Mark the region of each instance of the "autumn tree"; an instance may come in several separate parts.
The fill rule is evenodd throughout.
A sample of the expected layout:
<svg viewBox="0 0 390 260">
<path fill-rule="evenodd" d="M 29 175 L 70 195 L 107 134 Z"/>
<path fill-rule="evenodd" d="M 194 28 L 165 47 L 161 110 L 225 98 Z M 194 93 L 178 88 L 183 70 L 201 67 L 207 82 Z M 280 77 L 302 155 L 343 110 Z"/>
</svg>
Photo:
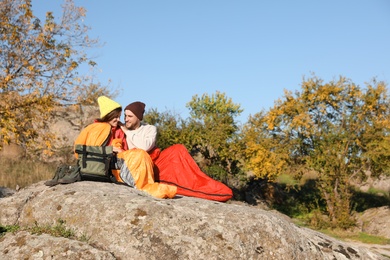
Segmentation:
<svg viewBox="0 0 390 260">
<path fill-rule="evenodd" d="M 244 166 L 246 171 L 254 173 L 257 178 L 265 179 L 270 181 L 274 181 L 286 171 L 286 167 L 289 165 L 288 146 L 283 144 L 288 140 L 282 135 L 276 135 L 271 131 L 267 122 L 267 114 L 265 111 L 261 111 L 250 117 L 248 121 L 244 126 L 242 136 L 246 147 L 243 152 L 246 162 Z"/>
<path fill-rule="evenodd" d="M 157 126 L 158 130 L 158 146 L 163 149 L 175 144 L 183 144 L 192 155 L 201 155 L 202 160 L 202 170 L 206 171 L 211 176 L 222 181 L 226 181 L 227 175 L 238 171 L 238 165 L 241 157 L 238 151 L 241 144 L 238 133 L 240 129 L 235 120 L 235 119 L 242 111 L 239 105 L 233 103 L 231 99 L 226 97 L 224 93 L 217 92 L 211 95 L 205 93 L 202 96 L 194 95 L 187 105 L 190 110 L 190 117 L 184 119 L 171 111 L 167 111 L 162 113 L 153 108 L 146 113 L 144 117 L 144 121 Z"/>
<path fill-rule="evenodd" d="M 276 101 L 274 107 L 267 112 L 256 115 L 250 120 L 251 124 L 244 130 L 247 147 L 247 166 L 259 177 L 267 177 L 274 180 L 281 174 L 288 174 L 298 180 L 305 174 L 313 171 L 318 174 L 317 185 L 321 192 L 331 223 L 337 226 L 345 227 L 351 224 L 350 214 L 352 209 L 350 179 L 369 171 L 374 175 L 389 173 L 389 132 L 390 128 L 389 113 L 389 101 L 386 85 L 382 82 L 374 82 L 363 89 L 343 77 L 336 81 L 325 83 L 319 79 L 315 77 L 303 81 L 301 91 L 293 93 L 286 91 L 283 99 Z"/>
<path fill-rule="evenodd" d="M 181 118 L 180 116 L 176 114 L 171 111 L 159 112 L 156 108 L 152 108 L 146 112 L 143 121 L 149 124 L 156 126 L 158 130 L 157 139 L 157 144 L 160 149 L 165 149 L 172 145 L 180 143 L 186 146 L 187 142 L 186 141 L 186 133 L 184 133 L 186 126 L 186 120 Z"/>
<path fill-rule="evenodd" d="M 231 174 L 234 170 L 236 162 L 239 160 L 237 150 L 240 144 L 238 137 L 239 126 L 237 124 L 235 118 L 240 115 L 243 111 L 238 104 L 233 103 L 232 99 L 227 97 L 225 94 L 218 91 L 212 95 L 204 94 L 202 96 L 194 95 L 191 101 L 186 104 L 190 111 L 190 121 L 187 128 L 193 133 L 192 138 L 192 148 L 198 149 L 204 157 L 209 160 L 211 165 L 222 167 L 221 173 L 226 172 Z"/>
<path fill-rule="evenodd" d="M 63 6 L 63 12 L 60 19 L 55 19 L 53 12 L 47 12 L 44 22 L 33 15 L 31 0 L 2 0 L 0 4 L 0 112 L 1 140 L 0 147 L 5 143 L 14 142 L 29 148 L 38 141 L 49 149 L 53 135 L 46 132 L 46 121 L 52 109 L 58 105 L 81 103 L 91 103 L 90 100 L 96 96 L 88 96 L 88 92 L 99 94 L 107 90 L 98 83 L 90 85 L 85 77 L 79 74 L 80 68 L 83 64 L 93 66 L 97 64 L 88 58 L 86 49 L 97 46 L 97 40 L 89 38 L 87 33 L 89 29 L 83 22 L 86 12 L 84 8 L 75 6 L 72 0 L 66 0 Z"/>
</svg>

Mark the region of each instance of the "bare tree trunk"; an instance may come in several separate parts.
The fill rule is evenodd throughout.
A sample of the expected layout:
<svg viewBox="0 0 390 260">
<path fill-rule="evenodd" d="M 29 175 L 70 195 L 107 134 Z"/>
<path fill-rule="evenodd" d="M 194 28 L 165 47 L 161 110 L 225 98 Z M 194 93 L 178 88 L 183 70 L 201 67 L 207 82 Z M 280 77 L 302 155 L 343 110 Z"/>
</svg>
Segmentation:
<svg viewBox="0 0 390 260">
<path fill-rule="evenodd" d="M 334 204 L 331 199 L 329 193 L 327 193 L 325 188 L 324 185 L 325 184 L 322 184 L 323 192 L 323 196 L 326 202 L 327 208 L 331 222 L 335 219 L 335 215 Z"/>
</svg>

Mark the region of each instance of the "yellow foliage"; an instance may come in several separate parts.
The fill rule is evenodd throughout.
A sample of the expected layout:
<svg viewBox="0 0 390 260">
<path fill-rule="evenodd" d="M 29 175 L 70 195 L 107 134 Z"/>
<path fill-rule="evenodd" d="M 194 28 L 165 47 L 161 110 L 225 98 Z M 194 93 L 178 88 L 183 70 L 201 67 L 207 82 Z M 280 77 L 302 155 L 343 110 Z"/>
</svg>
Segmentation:
<svg viewBox="0 0 390 260">
<path fill-rule="evenodd" d="M 80 20 L 85 14 L 85 9 L 76 7 L 72 0 L 66 0 L 63 9 L 63 16 L 57 21 L 52 12 L 46 12 L 46 19 L 43 23 L 33 15 L 31 0 L 6 0 L 0 2 L 1 47 L 0 64 L 5 65 L 0 68 L 0 123 L 2 139 L 7 142 L 11 140 L 16 143 L 20 143 L 27 148 L 35 146 L 41 148 L 46 147 L 50 150 L 50 138 L 46 144 L 39 144 L 47 129 L 46 122 L 53 107 L 57 105 L 65 104 L 72 100 L 76 100 L 80 92 L 74 91 L 80 83 L 85 84 L 89 79 L 85 77 L 76 77 L 74 72 L 80 64 L 89 62 L 84 49 L 97 45 L 97 40 L 87 37 L 88 27 Z"/>
<path fill-rule="evenodd" d="M 286 165 L 286 161 L 282 158 L 280 154 L 270 151 L 264 147 L 260 145 L 252 144 L 247 144 L 247 154 L 252 154 L 246 164 L 247 168 L 251 171 L 255 173 L 256 177 L 261 178 L 265 178 L 273 182 L 279 175 L 283 173 Z"/>
<path fill-rule="evenodd" d="M 364 93 L 359 87 L 341 76 L 338 81 L 333 81 L 326 84 L 314 77 L 303 82 L 301 91 L 294 94 L 290 91 L 285 91 L 284 99 L 278 99 L 270 110 L 251 121 L 244 134 L 245 141 L 247 148 L 247 165 L 257 176 L 270 178 L 281 173 L 294 160 L 305 162 L 306 156 L 318 153 L 318 143 L 325 141 L 329 138 L 335 138 L 345 139 L 343 143 L 367 149 L 362 138 L 368 129 L 388 129 L 384 133 L 389 133 L 390 129 L 389 103 L 386 86 L 383 82 L 375 83 L 374 86 L 369 85 Z M 330 148 L 331 139 L 324 149 L 340 149 L 338 148 Z M 344 154 L 344 150 L 339 152 Z M 356 151 L 356 155 L 361 154 Z"/>
<path fill-rule="evenodd" d="M 350 220 L 344 216 L 349 216 L 350 208 L 349 178 L 364 170 L 370 170 L 373 175 L 377 175 L 390 172 L 390 103 L 386 86 L 383 82 L 374 82 L 364 90 L 343 77 L 325 84 L 320 80 L 314 77 L 303 82 L 301 91 L 294 94 L 286 90 L 284 99 L 279 99 L 271 109 L 267 112 L 260 113 L 252 118 L 244 132 L 244 138 L 246 146 L 246 165 L 257 177 L 266 178 L 273 180 L 283 174 L 300 177 L 306 172 L 314 171 L 319 173 L 317 183 L 327 207 L 329 215 L 332 221 L 338 221 L 343 225 Z"/>
</svg>

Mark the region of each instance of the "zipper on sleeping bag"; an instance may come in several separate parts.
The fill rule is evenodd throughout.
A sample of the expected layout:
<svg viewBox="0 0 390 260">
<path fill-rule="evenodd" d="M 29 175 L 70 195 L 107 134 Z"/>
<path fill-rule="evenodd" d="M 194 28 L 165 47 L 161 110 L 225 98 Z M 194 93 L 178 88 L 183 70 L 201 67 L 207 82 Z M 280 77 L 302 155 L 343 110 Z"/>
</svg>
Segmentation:
<svg viewBox="0 0 390 260">
<path fill-rule="evenodd" d="M 230 197 L 233 195 L 229 194 L 215 194 L 203 192 L 201 191 L 193 190 L 189 188 L 184 187 L 172 182 L 161 180 L 159 180 L 160 183 L 164 183 L 173 185 L 181 188 L 195 193 L 199 193 L 210 196 L 221 197 Z"/>
</svg>

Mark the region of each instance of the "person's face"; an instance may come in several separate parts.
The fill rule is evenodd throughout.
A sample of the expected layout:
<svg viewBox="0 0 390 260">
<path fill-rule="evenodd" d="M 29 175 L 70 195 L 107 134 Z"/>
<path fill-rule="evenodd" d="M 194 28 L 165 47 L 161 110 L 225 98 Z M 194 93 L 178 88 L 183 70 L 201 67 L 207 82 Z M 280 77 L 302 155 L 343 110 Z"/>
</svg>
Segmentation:
<svg viewBox="0 0 390 260">
<path fill-rule="evenodd" d="M 140 124 L 140 120 L 137 117 L 133 112 L 129 110 L 125 110 L 125 125 L 127 129 L 134 130 L 138 128 Z"/>
<path fill-rule="evenodd" d="M 117 114 L 119 115 L 108 122 L 113 128 L 114 128 L 118 126 L 118 122 L 120 121 L 121 113 L 121 112 Z"/>
</svg>

